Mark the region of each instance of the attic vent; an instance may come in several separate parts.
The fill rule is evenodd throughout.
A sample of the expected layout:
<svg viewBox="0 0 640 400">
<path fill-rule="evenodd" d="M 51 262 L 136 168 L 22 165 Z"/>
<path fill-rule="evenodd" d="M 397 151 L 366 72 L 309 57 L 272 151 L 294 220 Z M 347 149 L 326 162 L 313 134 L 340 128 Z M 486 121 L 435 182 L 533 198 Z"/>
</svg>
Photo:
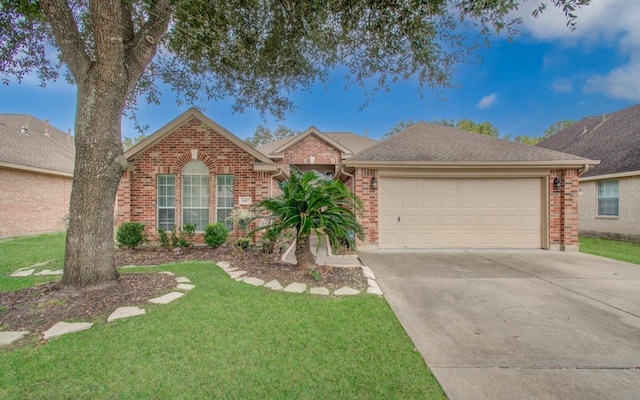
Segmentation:
<svg viewBox="0 0 640 400">
<path fill-rule="evenodd" d="M 28 128 L 26 126 L 22 126 L 21 129 L 21 133 L 25 135 L 29 136 L 28 132 Z"/>
</svg>

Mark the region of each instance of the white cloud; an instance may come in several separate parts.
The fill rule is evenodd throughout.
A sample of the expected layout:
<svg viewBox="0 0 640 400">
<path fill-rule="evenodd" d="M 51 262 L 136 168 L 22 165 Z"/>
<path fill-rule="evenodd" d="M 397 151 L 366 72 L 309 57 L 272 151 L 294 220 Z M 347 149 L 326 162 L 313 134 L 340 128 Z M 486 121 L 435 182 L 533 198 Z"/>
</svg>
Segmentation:
<svg viewBox="0 0 640 400">
<path fill-rule="evenodd" d="M 605 75 L 596 75 L 588 79 L 583 89 L 587 93 L 603 93 L 609 97 L 617 99 L 623 99 L 635 102 L 640 102 L 640 61 L 636 61 L 624 66 L 613 70 Z"/>
<path fill-rule="evenodd" d="M 640 0 L 603 0 L 593 1 L 587 6 L 576 10 L 576 31 L 571 31 L 566 25 L 566 18 L 560 8 L 554 7 L 547 1 L 547 9 L 535 19 L 531 14 L 539 2 L 538 0 L 530 3 L 523 3 L 514 15 L 523 18 L 523 23 L 520 28 L 524 35 L 545 42 L 559 43 L 564 46 L 583 48 L 587 51 L 604 46 L 613 49 L 627 60 L 610 71 L 586 78 L 583 91 L 587 93 L 601 93 L 612 98 L 640 101 L 640 19 Z M 569 91 L 569 86 L 560 82 L 553 82 L 552 89 L 557 92 Z M 546 67 L 552 63 L 552 59 L 545 58 L 542 64 Z"/>
<path fill-rule="evenodd" d="M 486 109 L 490 107 L 496 102 L 498 97 L 496 93 L 492 93 L 488 95 L 483 97 L 477 105 L 477 108 L 482 109 Z"/>
<path fill-rule="evenodd" d="M 573 91 L 573 84 L 571 80 L 562 78 L 558 78 L 553 81 L 551 85 L 551 89 L 556 93 L 572 93 Z"/>
</svg>

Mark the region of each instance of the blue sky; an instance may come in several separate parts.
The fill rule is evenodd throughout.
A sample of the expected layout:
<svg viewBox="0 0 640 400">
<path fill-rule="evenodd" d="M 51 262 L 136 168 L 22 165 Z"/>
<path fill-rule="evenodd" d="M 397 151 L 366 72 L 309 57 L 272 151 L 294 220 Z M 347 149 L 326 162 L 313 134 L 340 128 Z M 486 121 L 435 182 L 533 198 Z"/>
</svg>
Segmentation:
<svg viewBox="0 0 640 400">
<path fill-rule="evenodd" d="M 520 27 L 521 34 L 511 44 L 504 38 L 494 37 L 490 48 L 480 51 L 483 58 L 480 63 L 460 65 L 453 78 L 458 87 L 442 91 L 440 98 L 435 92 L 425 91 L 423 99 L 417 94 L 415 80 L 404 81 L 392 86 L 391 92 L 378 93 L 364 110 L 358 110 L 365 100 L 361 89 L 354 87 L 345 91 L 339 73 L 334 74 L 336 79 L 327 89 L 317 84 L 311 92 L 300 92 L 293 95 L 296 110 L 281 121 L 266 116 L 266 122 L 256 111 L 248 110 L 243 114 L 232 114 L 230 101 L 203 103 L 207 115 L 241 138 L 250 137 L 259 124 L 274 128 L 281 124 L 301 131 L 312 125 L 323 131 L 348 131 L 363 135 L 367 130 L 370 137 L 379 138 L 400 121 L 413 120 L 469 119 L 479 122 L 488 121 L 499 128 L 499 134 L 540 136 L 554 122 L 565 119 L 578 120 L 586 116 L 612 112 L 640 102 L 640 0 L 593 0 L 591 5 L 578 11 L 577 30 L 572 32 L 566 27 L 564 17 L 559 10 L 548 8 L 537 20 L 530 16 L 535 4 L 526 1 L 516 13 L 525 20 Z M 65 131 L 73 127 L 75 107 L 75 88 L 61 80 L 41 89 L 35 79 L 29 78 L 19 85 L 0 86 L 0 113 L 18 113 L 31 114 L 41 119 L 48 118 L 53 126 Z M 177 106 L 171 91 L 165 90 L 161 106 L 141 106 L 138 114 L 140 121 L 150 126 L 149 135 L 186 110 L 187 106 Z M 123 119 L 123 136 L 138 136 L 129 120 Z"/>
</svg>

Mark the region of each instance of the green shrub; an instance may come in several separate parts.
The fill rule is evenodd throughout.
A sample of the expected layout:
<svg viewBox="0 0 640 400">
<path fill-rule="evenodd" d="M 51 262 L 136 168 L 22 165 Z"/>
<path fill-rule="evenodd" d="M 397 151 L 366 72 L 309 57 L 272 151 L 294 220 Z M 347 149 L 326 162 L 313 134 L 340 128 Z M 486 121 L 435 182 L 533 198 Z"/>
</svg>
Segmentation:
<svg viewBox="0 0 640 400">
<path fill-rule="evenodd" d="M 119 248 L 130 248 L 134 249 L 140 245 L 147 242 L 147 237 L 145 231 L 145 226 L 143 223 L 135 222 L 126 222 L 119 226 L 116 235 L 116 243 Z"/>
<path fill-rule="evenodd" d="M 196 224 L 185 224 L 182 229 L 176 228 L 174 225 L 169 233 L 163 229 L 157 229 L 160 237 L 160 243 L 162 247 L 172 250 L 175 248 L 188 248 L 193 246 L 192 240 L 195 233 Z"/>
<path fill-rule="evenodd" d="M 220 246 L 225 243 L 227 239 L 228 231 L 226 227 L 221 223 L 219 222 L 214 224 L 210 224 L 205 228 L 204 239 L 208 246 L 215 248 Z"/>
</svg>

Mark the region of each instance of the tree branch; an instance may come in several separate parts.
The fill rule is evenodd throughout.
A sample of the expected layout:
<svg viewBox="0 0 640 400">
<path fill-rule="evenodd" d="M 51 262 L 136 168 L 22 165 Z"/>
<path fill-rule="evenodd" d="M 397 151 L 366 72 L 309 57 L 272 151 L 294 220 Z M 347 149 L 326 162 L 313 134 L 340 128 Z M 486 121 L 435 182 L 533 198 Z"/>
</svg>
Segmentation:
<svg viewBox="0 0 640 400">
<path fill-rule="evenodd" d="M 86 51 L 85 44 L 81 36 L 71 10 L 66 1 L 62 0 L 41 0 L 40 6 L 50 25 L 54 35 L 56 43 L 61 53 L 62 59 L 69 69 L 77 82 L 83 80 L 91 64 L 91 60 Z"/>
</svg>

